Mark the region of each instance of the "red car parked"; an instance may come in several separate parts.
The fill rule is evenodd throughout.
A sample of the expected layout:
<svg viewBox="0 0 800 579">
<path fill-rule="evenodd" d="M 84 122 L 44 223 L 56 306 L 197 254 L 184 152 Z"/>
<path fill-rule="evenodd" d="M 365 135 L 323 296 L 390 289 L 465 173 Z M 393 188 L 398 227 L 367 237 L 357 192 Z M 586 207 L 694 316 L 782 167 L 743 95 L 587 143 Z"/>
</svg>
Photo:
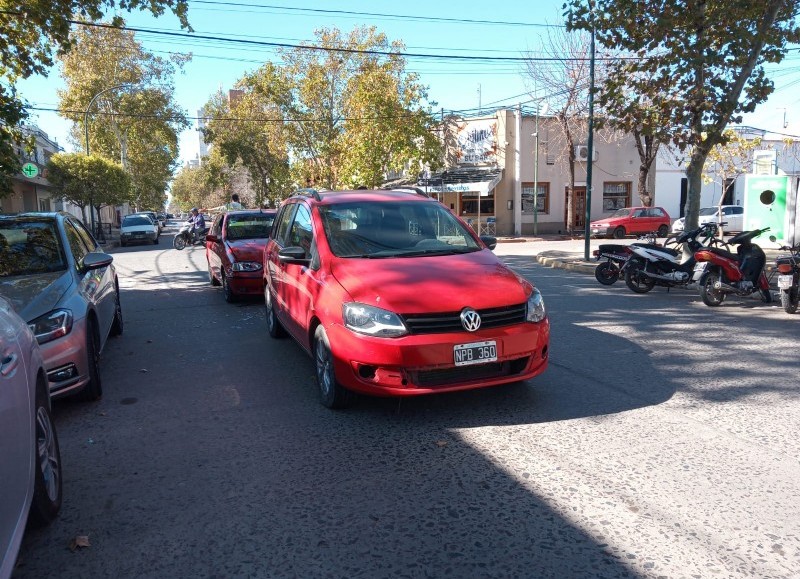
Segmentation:
<svg viewBox="0 0 800 579">
<path fill-rule="evenodd" d="M 347 406 L 354 392 L 383 396 L 404 396 L 478 388 L 529 379 L 543 372 L 548 363 L 549 323 L 540 291 L 508 268 L 491 251 L 497 241 L 490 237 L 478 238 L 465 223 L 435 199 L 408 191 L 358 191 L 326 192 L 304 191 L 283 202 L 264 254 L 266 320 L 270 334 L 276 338 L 289 334 L 314 358 L 321 402 L 331 408 Z"/>
<path fill-rule="evenodd" d="M 263 282 L 262 263 L 263 251 L 268 239 L 276 213 L 276 210 L 250 210 L 248 211 L 232 211 L 216 216 L 206 237 L 206 255 L 208 264 L 209 280 L 212 285 L 222 285 L 225 301 L 232 302 L 242 295 L 261 295 L 263 291 Z"/>
<path fill-rule="evenodd" d="M 619 209 L 607 217 L 591 222 L 590 229 L 593 236 L 604 237 L 622 238 L 628 235 L 635 235 L 655 232 L 660 237 L 666 237 L 670 229 L 671 219 L 667 212 L 661 207 L 631 207 Z"/>
</svg>

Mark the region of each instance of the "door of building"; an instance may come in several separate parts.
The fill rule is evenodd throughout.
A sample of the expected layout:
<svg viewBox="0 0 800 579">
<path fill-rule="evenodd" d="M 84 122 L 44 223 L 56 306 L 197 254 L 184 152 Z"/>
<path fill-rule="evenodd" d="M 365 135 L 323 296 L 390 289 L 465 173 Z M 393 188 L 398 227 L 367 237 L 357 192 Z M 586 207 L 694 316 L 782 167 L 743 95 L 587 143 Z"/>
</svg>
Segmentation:
<svg viewBox="0 0 800 579">
<path fill-rule="evenodd" d="M 585 186 L 576 186 L 574 189 L 573 203 L 574 211 L 574 219 L 572 224 L 567 226 L 567 230 L 583 230 L 585 226 L 585 210 L 586 188 Z M 567 213 L 568 209 L 568 204 L 569 188 L 565 186 L 565 210 L 564 219 L 565 225 L 568 221 L 568 217 Z"/>
</svg>

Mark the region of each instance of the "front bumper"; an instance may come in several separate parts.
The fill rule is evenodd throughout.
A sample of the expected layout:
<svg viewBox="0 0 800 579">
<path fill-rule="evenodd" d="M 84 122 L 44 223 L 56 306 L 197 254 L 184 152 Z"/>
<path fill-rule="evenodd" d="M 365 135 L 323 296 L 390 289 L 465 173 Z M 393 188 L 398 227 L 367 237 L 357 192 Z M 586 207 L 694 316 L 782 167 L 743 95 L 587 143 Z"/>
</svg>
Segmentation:
<svg viewBox="0 0 800 579">
<path fill-rule="evenodd" d="M 353 391 L 376 396 L 410 396 L 481 388 L 529 379 L 543 372 L 547 368 L 549 344 L 549 319 L 536 323 L 527 323 L 475 332 L 413 335 L 393 339 L 369 337 L 357 334 L 339 324 L 326 327 L 334 358 L 336 376 L 341 385 Z M 454 345 L 494 339 L 497 346 L 497 362 L 457 367 L 454 362 Z"/>
<path fill-rule="evenodd" d="M 88 370 L 88 363 L 86 355 L 86 317 L 74 321 L 71 332 L 65 336 L 44 344 L 40 346 L 48 377 L 50 393 L 53 398 L 65 396 L 81 390 L 89 381 Z"/>
<path fill-rule="evenodd" d="M 229 270 L 225 273 L 228 277 L 228 283 L 234 294 L 241 295 L 263 295 L 264 289 L 264 280 L 262 271 L 246 272 L 241 272 Z"/>
<path fill-rule="evenodd" d="M 609 235 L 612 228 L 608 227 L 597 227 L 591 226 L 591 235 L 598 237 L 605 237 Z"/>
</svg>

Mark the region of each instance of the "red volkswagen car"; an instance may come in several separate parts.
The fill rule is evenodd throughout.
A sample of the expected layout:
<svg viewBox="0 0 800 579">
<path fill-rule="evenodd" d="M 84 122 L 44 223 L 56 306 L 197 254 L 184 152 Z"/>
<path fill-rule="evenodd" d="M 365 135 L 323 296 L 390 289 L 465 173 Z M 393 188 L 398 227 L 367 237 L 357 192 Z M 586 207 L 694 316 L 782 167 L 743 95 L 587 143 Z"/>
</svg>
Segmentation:
<svg viewBox="0 0 800 579">
<path fill-rule="evenodd" d="M 243 295 L 261 295 L 263 290 L 262 255 L 276 215 L 276 210 L 250 210 L 246 211 L 232 211 L 218 215 L 214 219 L 206 239 L 206 255 L 208 264 L 209 280 L 212 285 L 222 285 L 225 301 L 232 302 Z"/>
<path fill-rule="evenodd" d="M 314 359 L 321 402 L 331 408 L 347 406 L 354 392 L 382 396 L 407 396 L 478 388 L 529 379 L 543 372 L 548 363 L 549 325 L 542 296 L 535 286 L 505 266 L 491 251 L 497 241 L 490 237 L 478 238 L 471 228 L 435 199 L 408 191 L 359 191 L 329 192 L 304 191 L 283 202 L 264 253 L 266 319 L 270 335 L 276 339 L 289 333 Z"/>
</svg>

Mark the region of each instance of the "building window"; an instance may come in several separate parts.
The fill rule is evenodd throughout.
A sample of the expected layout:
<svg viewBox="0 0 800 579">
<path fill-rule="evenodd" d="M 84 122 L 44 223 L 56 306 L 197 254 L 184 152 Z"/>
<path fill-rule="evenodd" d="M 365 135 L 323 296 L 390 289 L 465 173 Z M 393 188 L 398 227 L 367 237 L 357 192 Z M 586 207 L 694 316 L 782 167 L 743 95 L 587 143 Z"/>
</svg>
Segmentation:
<svg viewBox="0 0 800 579">
<path fill-rule="evenodd" d="M 42 212 L 49 212 L 51 211 L 51 207 L 50 198 L 40 198 L 39 201 L 39 211 Z"/>
<path fill-rule="evenodd" d="M 459 201 L 462 215 L 478 215 L 478 192 L 459 193 Z M 495 211 L 495 206 L 494 191 L 486 197 L 480 196 L 480 215 L 494 215 Z"/>
<path fill-rule="evenodd" d="M 632 182 L 604 182 L 603 189 L 603 211 L 607 212 L 630 206 L 630 199 L 632 186 Z"/>
<path fill-rule="evenodd" d="M 539 206 L 535 209 L 537 214 L 549 214 L 549 183 L 545 182 L 537 182 L 538 195 L 534 196 L 534 190 L 533 183 L 529 182 L 522 182 L 522 214 L 534 215 L 534 202 Z"/>
</svg>

